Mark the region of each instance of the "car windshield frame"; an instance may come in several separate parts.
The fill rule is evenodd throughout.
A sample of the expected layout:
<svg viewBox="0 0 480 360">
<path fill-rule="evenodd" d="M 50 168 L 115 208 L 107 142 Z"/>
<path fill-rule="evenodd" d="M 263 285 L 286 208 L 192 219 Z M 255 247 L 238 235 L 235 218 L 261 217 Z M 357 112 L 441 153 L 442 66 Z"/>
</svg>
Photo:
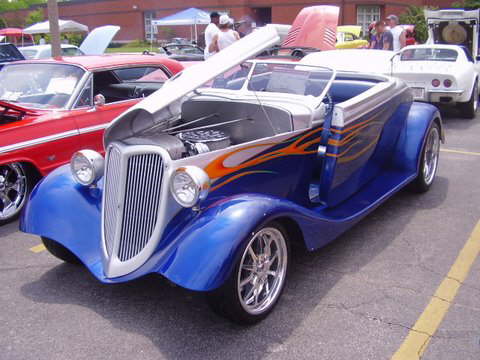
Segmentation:
<svg viewBox="0 0 480 360">
<path fill-rule="evenodd" d="M 428 48 L 421 48 L 405 49 L 401 52 L 400 57 L 400 61 L 435 61 L 456 62 L 458 58 L 459 54 L 456 49 L 444 48 L 426 47 Z M 437 57 L 443 52 L 449 52 L 456 55 L 449 57 Z M 412 52 L 411 57 L 407 57 L 406 54 Z M 415 56 L 418 51 L 419 55 Z"/>
<path fill-rule="evenodd" d="M 7 62 L 24 60 L 25 58 L 23 54 L 12 44 L 1 44 L 0 47 L 0 54 L 3 55 L 6 48 L 9 53 L 9 55 L 14 55 L 12 56 L 0 56 L 0 63 Z"/>
<path fill-rule="evenodd" d="M 16 76 L 15 86 L 21 84 L 27 86 L 32 93 L 26 93 L 24 89 L 15 89 L 19 91 L 6 90 L 0 94 L 0 101 L 13 103 L 36 110 L 62 110 L 69 109 L 76 98 L 79 91 L 83 86 L 85 79 L 89 72 L 82 67 L 74 64 L 47 62 L 21 62 L 17 63 L 7 64 L 0 70 L 0 82 L 4 80 L 5 73 L 16 67 L 28 67 L 28 72 L 24 69 L 17 70 L 8 76 Z M 47 99 L 50 91 L 52 93 L 51 100 L 56 97 L 56 102 L 40 102 L 32 101 L 36 98 L 41 99 Z M 46 69 L 37 74 L 42 74 L 42 78 L 35 78 L 35 67 L 44 66 Z M 54 77 L 55 70 L 60 70 L 63 66 L 64 74 L 57 73 L 59 77 Z M 26 79 L 20 79 L 17 74 L 25 74 Z M 7 76 L 5 82 L 9 84 Z M 73 75 L 71 77 L 61 75 Z M 71 71 L 69 74 L 68 67 Z M 4 89 L 9 89 L 5 86 Z M 68 89 L 65 93 L 65 89 Z"/>
<path fill-rule="evenodd" d="M 237 65 L 240 69 L 243 68 L 245 70 L 249 66 L 248 70 L 241 86 L 234 89 L 215 85 L 215 82 L 224 75 L 229 73 L 233 76 L 237 72 L 232 72 L 233 68 L 228 71 L 221 74 L 205 84 L 199 87 L 195 92 L 197 94 L 204 94 L 217 93 L 220 91 L 235 92 L 239 94 L 253 94 L 260 102 L 261 96 L 269 97 L 273 96 L 282 97 L 288 97 L 300 99 L 312 99 L 308 102 L 315 108 L 318 108 L 322 103 L 328 92 L 337 74 L 336 70 L 327 66 L 306 64 L 299 62 L 271 60 L 249 60 L 241 64 Z M 308 76 L 298 79 L 296 84 L 297 88 L 296 90 L 292 88 L 290 92 L 286 91 L 275 91 L 271 77 L 268 81 L 267 86 L 272 85 L 271 90 L 263 89 L 259 90 L 252 87 L 252 79 L 256 76 L 261 76 L 264 74 L 255 74 L 258 65 L 276 65 L 280 67 L 279 69 L 287 67 L 293 67 L 283 74 L 277 72 L 277 78 L 274 82 L 277 84 L 282 81 L 286 83 L 292 84 L 292 80 L 295 80 L 295 74 L 310 68 L 325 72 L 329 72 L 330 76 L 326 79 L 325 84 L 321 92 L 317 95 L 294 93 L 301 90 L 302 85 L 298 80 L 302 80 L 306 81 L 310 80 Z M 306 92 L 306 83 L 304 89 Z"/>
</svg>

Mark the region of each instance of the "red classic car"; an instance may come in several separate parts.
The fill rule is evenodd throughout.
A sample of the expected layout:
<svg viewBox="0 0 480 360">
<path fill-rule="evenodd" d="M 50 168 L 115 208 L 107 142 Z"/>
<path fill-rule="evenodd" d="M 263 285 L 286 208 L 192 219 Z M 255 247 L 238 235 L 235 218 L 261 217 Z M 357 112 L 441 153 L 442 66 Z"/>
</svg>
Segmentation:
<svg viewBox="0 0 480 360">
<path fill-rule="evenodd" d="M 103 152 L 102 138 L 104 130 L 108 123 L 124 111 L 161 87 L 164 81 L 184 68 L 179 62 L 158 56 L 138 55 L 105 55 L 103 56 L 85 56 L 45 60 L 21 61 L 4 66 L 0 72 L 0 225 L 14 219 L 23 207 L 35 182 L 59 166 L 68 162 L 75 151 L 88 148 Z"/>
</svg>

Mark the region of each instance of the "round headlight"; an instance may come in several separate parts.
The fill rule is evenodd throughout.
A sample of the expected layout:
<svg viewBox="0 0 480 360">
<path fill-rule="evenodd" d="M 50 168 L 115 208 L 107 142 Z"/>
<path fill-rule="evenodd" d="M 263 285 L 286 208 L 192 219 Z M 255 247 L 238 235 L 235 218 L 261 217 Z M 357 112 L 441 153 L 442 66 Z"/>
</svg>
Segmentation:
<svg viewBox="0 0 480 360">
<path fill-rule="evenodd" d="M 88 150 L 81 150 L 75 153 L 72 157 L 70 164 L 71 170 L 74 180 L 78 183 L 82 185 L 87 186 L 91 185 L 95 183 L 103 176 L 104 170 L 104 160 L 102 156 L 95 151 L 86 149 Z"/>
<path fill-rule="evenodd" d="M 189 208 L 197 205 L 199 201 L 205 199 L 208 194 L 210 186 L 210 179 L 203 169 L 195 166 L 186 166 L 177 169 L 173 175 L 170 184 L 170 189 L 174 198 L 181 206 Z"/>
</svg>

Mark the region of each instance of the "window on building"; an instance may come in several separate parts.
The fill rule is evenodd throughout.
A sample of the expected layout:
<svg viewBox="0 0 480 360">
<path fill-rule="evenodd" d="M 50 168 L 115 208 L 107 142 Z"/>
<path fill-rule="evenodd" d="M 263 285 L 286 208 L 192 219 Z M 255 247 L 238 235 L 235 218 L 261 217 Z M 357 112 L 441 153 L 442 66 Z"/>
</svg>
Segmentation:
<svg viewBox="0 0 480 360">
<path fill-rule="evenodd" d="M 264 25 L 269 24 L 272 22 L 272 8 L 270 7 L 266 7 L 262 8 L 252 8 L 255 19 L 258 23 L 259 27 Z"/>
<path fill-rule="evenodd" d="M 369 24 L 380 19 L 381 15 L 381 10 L 380 6 L 370 5 L 358 5 L 357 8 L 357 25 L 362 26 L 362 32 L 364 35 L 368 32 L 368 28 Z"/>
<path fill-rule="evenodd" d="M 144 12 L 145 35 L 145 39 L 149 42 L 152 38 L 155 39 L 155 35 L 157 34 L 157 27 L 152 28 L 151 23 L 152 25 L 152 20 L 155 19 L 155 12 L 153 11 L 148 11 Z"/>
</svg>

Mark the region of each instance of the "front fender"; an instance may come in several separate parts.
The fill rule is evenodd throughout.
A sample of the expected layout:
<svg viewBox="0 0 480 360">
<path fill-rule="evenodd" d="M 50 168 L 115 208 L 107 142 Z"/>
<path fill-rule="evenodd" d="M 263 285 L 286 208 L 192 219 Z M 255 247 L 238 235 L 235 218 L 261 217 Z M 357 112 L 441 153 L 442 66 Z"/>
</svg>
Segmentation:
<svg viewBox="0 0 480 360">
<path fill-rule="evenodd" d="M 97 267 L 101 262 L 101 252 L 99 239 L 101 235 L 101 189 L 85 187 L 78 184 L 72 178 L 69 166 L 65 165 L 56 169 L 48 176 L 38 183 L 32 192 L 20 219 L 20 231 L 46 237 L 58 241 L 76 255 L 88 268 Z"/>
<path fill-rule="evenodd" d="M 222 284 L 227 279 L 241 255 L 246 242 L 259 226 L 288 213 L 290 215 L 295 212 L 292 208 L 298 206 L 283 199 L 255 194 L 246 194 L 225 199 L 209 206 L 192 219 L 173 240 L 163 239 L 168 244 L 165 249 L 161 249 L 155 256 L 161 258 L 157 271 L 173 282 L 183 287 L 195 290 L 213 290 Z"/>
<path fill-rule="evenodd" d="M 411 107 L 407 116 L 406 123 L 397 143 L 397 149 L 394 156 L 393 163 L 397 169 L 404 170 L 413 173 L 418 173 L 421 153 L 428 129 L 430 128 L 433 122 L 437 122 L 440 128 L 441 140 L 444 141 L 444 131 L 439 110 L 433 105 L 425 103 L 414 102 Z"/>
</svg>

